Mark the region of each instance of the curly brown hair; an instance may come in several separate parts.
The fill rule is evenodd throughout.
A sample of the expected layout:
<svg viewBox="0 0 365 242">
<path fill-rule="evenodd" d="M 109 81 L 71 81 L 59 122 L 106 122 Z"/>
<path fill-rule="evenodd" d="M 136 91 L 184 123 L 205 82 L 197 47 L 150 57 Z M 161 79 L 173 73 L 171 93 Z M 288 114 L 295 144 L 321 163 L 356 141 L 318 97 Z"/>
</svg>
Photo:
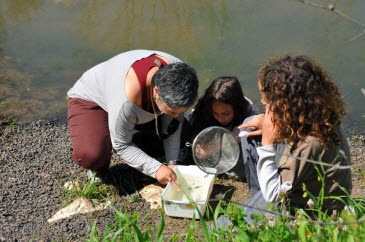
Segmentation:
<svg viewBox="0 0 365 242">
<path fill-rule="evenodd" d="M 317 138 L 323 146 L 328 147 L 341 144 L 340 140 L 337 134 L 337 128 L 340 124 L 340 120 L 345 114 L 345 110 L 343 102 L 343 97 L 338 88 L 322 68 L 311 59 L 305 56 L 287 56 L 274 58 L 260 68 L 258 75 L 258 79 L 261 86 L 261 94 L 263 99 L 269 106 L 270 110 L 273 114 L 273 122 L 278 126 L 277 141 L 282 142 L 285 140 L 293 143 L 295 148 L 299 141 L 304 141 L 307 136 L 312 136 Z"/>
</svg>

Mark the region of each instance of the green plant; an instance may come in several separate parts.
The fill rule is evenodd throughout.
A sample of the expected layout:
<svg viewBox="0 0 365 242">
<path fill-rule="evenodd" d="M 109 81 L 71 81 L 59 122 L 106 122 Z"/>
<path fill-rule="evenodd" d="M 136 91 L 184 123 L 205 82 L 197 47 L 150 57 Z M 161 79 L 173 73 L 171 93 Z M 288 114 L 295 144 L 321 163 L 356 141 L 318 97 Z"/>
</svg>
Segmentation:
<svg viewBox="0 0 365 242">
<path fill-rule="evenodd" d="M 109 200 L 114 196 L 116 195 L 116 192 L 109 186 L 105 184 L 98 185 L 97 183 L 90 181 L 88 181 L 84 184 L 82 184 L 78 178 L 76 182 L 72 182 L 72 185 L 70 189 L 63 189 L 61 196 L 63 197 L 64 201 L 64 206 L 66 206 L 70 204 L 75 198 L 84 197 L 85 197 L 91 200 L 94 204 L 98 204 L 104 201 Z"/>
<path fill-rule="evenodd" d="M 162 207 L 161 218 L 161 223 L 157 231 L 157 235 L 149 224 L 143 233 L 137 224 L 138 220 L 137 214 L 135 211 L 132 216 L 132 217 L 114 208 L 112 209 L 116 212 L 114 224 L 108 224 L 107 228 L 104 232 L 104 236 L 102 241 L 155 241 L 161 242 L 163 239 L 163 233 L 165 226 L 165 219 L 164 210 Z M 96 228 L 96 221 L 95 221 L 92 228 L 89 241 L 99 241 L 99 240 Z"/>
<path fill-rule="evenodd" d="M 1 101 L 0 104 L 0 106 L 2 106 L 9 103 L 8 101 Z"/>
<path fill-rule="evenodd" d="M 12 116 L 8 116 L 10 117 L 4 117 L 4 120 L 6 124 L 12 126 L 10 127 L 14 127 L 16 125 L 17 119 Z M 0 103 L 0 107 L 6 104 L 10 104 L 9 103 L 8 101 L 1 101 Z"/>
<path fill-rule="evenodd" d="M 10 116 L 7 118 L 10 126 L 13 127 L 16 125 L 17 119 L 12 116 Z"/>
<path fill-rule="evenodd" d="M 197 205 L 187 196 L 189 200 L 197 210 L 200 221 L 201 231 L 198 231 L 196 218 L 195 215 L 187 227 L 185 233 L 175 233 L 169 240 L 174 241 L 181 237 L 185 237 L 185 241 L 251 241 L 255 240 L 264 241 L 352 241 L 361 241 L 365 240 L 365 199 L 351 198 L 349 193 L 345 189 L 341 188 L 347 196 L 337 197 L 325 196 L 325 169 L 321 166 L 315 166 L 318 173 L 318 178 L 322 185 L 322 188 L 317 197 L 310 193 L 305 186 L 303 186 L 304 194 L 310 198 L 307 209 L 295 209 L 295 216 L 289 214 L 290 206 L 286 208 L 268 207 L 263 214 L 256 214 L 251 216 L 254 222 L 250 223 L 247 222 L 245 210 L 240 203 L 220 200 L 214 211 L 208 204 L 206 212 L 206 220 L 202 215 L 198 209 Z M 144 232 L 138 227 L 138 218 L 135 211 L 131 217 L 125 213 L 115 210 L 116 214 L 114 223 L 108 225 L 108 229 L 105 233 L 103 240 L 108 241 L 162 241 L 165 227 L 164 209 L 161 210 L 161 223 L 158 229 L 152 230 L 148 225 Z M 324 209 L 324 202 L 328 199 L 341 201 L 345 205 L 343 210 L 339 211 L 328 211 Z M 216 222 L 219 216 L 225 216 L 229 222 L 224 226 L 220 227 L 216 226 Z M 90 239 L 95 232 L 95 227 L 91 232 Z M 159 231 L 157 235 L 155 231 Z"/>
</svg>

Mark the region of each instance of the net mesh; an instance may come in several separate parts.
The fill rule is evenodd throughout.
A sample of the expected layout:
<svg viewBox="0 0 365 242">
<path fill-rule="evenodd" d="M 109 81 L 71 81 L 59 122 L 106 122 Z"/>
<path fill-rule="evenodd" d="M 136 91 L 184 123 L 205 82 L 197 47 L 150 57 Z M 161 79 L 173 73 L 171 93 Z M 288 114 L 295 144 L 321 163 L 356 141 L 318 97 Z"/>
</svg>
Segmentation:
<svg viewBox="0 0 365 242">
<path fill-rule="evenodd" d="M 200 132 L 196 138 L 193 145 L 193 156 L 196 164 L 199 168 L 208 173 L 220 174 L 225 172 L 233 168 L 237 162 L 240 154 L 238 143 L 231 133 L 226 129 L 219 127 L 209 127 Z"/>
</svg>

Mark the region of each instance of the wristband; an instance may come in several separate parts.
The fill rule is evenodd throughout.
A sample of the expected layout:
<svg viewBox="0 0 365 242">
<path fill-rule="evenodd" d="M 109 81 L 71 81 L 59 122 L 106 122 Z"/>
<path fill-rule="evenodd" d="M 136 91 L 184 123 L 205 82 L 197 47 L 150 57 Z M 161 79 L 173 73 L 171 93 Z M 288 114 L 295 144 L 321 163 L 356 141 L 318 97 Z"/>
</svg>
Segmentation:
<svg viewBox="0 0 365 242">
<path fill-rule="evenodd" d="M 171 160 L 166 163 L 169 165 L 176 165 L 177 164 L 177 160 Z"/>
</svg>

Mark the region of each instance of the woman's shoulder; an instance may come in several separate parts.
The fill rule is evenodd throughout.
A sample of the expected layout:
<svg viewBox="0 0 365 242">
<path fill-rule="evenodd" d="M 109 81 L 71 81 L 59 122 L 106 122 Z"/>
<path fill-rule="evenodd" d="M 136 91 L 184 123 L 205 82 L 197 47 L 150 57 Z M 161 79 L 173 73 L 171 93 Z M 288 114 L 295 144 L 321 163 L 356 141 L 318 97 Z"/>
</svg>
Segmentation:
<svg viewBox="0 0 365 242">
<path fill-rule="evenodd" d="M 261 114 L 261 112 L 259 111 L 251 100 L 245 96 L 244 95 L 245 101 L 246 99 L 248 103 L 247 110 L 248 108 L 247 112 L 248 116 L 257 115 L 257 114 Z"/>
<path fill-rule="evenodd" d="M 308 150 L 308 152 L 323 150 L 324 148 L 321 144 L 318 138 L 317 138 L 313 136 L 306 136 L 305 139 L 298 142 L 294 151 L 293 151 L 294 153 L 303 152 L 303 150 Z M 290 145 L 291 147 L 291 144 Z"/>
</svg>

